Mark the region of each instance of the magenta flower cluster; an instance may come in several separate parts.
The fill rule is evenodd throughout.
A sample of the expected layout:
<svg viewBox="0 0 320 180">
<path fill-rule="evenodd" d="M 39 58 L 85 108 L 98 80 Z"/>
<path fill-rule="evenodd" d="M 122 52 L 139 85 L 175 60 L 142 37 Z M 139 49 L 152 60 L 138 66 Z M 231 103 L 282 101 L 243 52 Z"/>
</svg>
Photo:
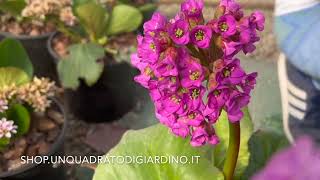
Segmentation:
<svg viewBox="0 0 320 180">
<path fill-rule="evenodd" d="M 240 60 L 234 57 L 239 52 L 249 53 L 255 49 L 254 43 L 260 40 L 256 32 L 264 30 L 264 15 L 260 12 L 255 12 L 245 17 L 241 7 L 233 0 L 222 0 L 216 11 L 215 18 L 205 23 L 202 12 L 204 5 L 203 0 L 188 0 L 182 3 L 180 12 L 172 19 L 168 20 L 158 12 L 154 13 L 151 19 L 144 24 L 144 36 L 140 35 L 137 37 L 138 45 L 137 53 L 133 54 L 131 58 L 133 65 L 140 70 L 141 74 L 135 77 L 135 81 L 148 89 L 155 105 L 156 115 L 160 122 L 170 128 L 175 135 L 185 138 L 191 136 L 191 146 L 201 146 L 208 143 L 216 145 L 219 141 L 213 126 L 217 121 L 223 109 L 227 112 L 229 120 L 234 123 L 239 122 L 243 116 L 242 108 L 249 104 L 251 90 L 255 87 L 257 73 L 246 74 L 240 65 Z"/>
</svg>

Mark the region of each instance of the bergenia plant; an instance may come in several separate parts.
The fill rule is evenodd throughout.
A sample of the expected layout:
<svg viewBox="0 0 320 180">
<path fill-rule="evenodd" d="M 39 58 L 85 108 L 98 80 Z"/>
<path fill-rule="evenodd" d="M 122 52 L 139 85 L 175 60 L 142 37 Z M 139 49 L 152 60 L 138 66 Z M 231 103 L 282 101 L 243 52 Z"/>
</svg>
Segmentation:
<svg viewBox="0 0 320 180">
<path fill-rule="evenodd" d="M 142 13 L 144 21 L 150 19 L 153 13 L 157 8 L 157 5 L 155 0 L 101 0 L 99 1 L 107 6 L 111 5 L 109 4 L 115 4 L 113 5 L 120 4 L 125 4 L 133 6 L 137 8 Z M 140 31 L 140 28 L 139 29 Z"/>
<path fill-rule="evenodd" d="M 72 44 L 68 49 L 69 54 L 65 57 L 61 57 L 61 60 L 58 65 L 58 71 L 61 82 L 64 87 L 75 89 L 79 86 L 79 79 L 84 79 L 87 85 L 91 86 L 96 83 L 103 71 L 104 66 L 104 62 L 99 60 L 103 59 L 106 55 L 112 56 L 115 51 L 111 48 L 109 46 L 110 39 L 115 39 L 120 34 L 135 31 L 140 25 L 143 18 L 141 12 L 136 7 L 123 4 L 118 4 L 106 8 L 95 0 L 79 1 L 75 0 L 72 4 L 72 10 L 75 20 L 75 27 L 65 26 L 57 21 L 58 27 L 61 32 L 72 40 Z M 54 18 L 49 15 L 49 20 Z"/>
<path fill-rule="evenodd" d="M 33 68 L 29 59 L 23 47 L 18 41 L 10 39 L 5 39 L 0 44 L 0 118 L 0 150 L 8 145 L 13 138 L 21 136 L 28 133 L 31 121 L 30 112 L 44 112 L 51 104 L 50 98 L 54 96 L 56 88 L 55 83 L 46 78 L 41 78 L 33 77 Z"/>
<path fill-rule="evenodd" d="M 231 0 L 223 0 L 217 10 L 215 18 L 205 23 L 202 15 L 203 1 L 199 0 L 187 0 L 181 6 L 181 10 L 174 19 L 168 20 L 159 13 L 155 13 L 150 21 L 144 23 L 144 36 L 138 36 L 138 52 L 132 55 L 132 64 L 140 70 L 141 74 L 135 77 L 135 81 L 148 89 L 156 108 L 156 114 L 161 123 L 169 127 L 174 134 L 183 137 L 191 136 L 191 144 L 196 147 L 208 143 L 216 145 L 219 141 L 214 132 L 213 126 L 219 118 L 222 110 L 227 112 L 230 123 L 236 126 L 243 116 L 241 109 L 247 106 L 250 100 L 250 94 L 255 85 L 257 73 L 247 74 L 240 65 L 240 60 L 234 56 L 241 51 L 247 54 L 255 50 L 254 42 L 260 41 L 256 31 L 262 31 L 264 26 L 264 15 L 258 11 L 253 13 L 249 16 L 244 16 L 240 6 Z"/>
<path fill-rule="evenodd" d="M 255 50 L 255 44 L 260 39 L 257 32 L 264 29 L 265 18 L 261 12 L 257 11 L 245 17 L 243 11 L 234 0 L 222 0 L 211 20 L 205 21 L 202 12 L 204 5 L 203 0 L 186 0 L 181 5 L 181 9 L 174 18 L 169 20 L 158 12 L 154 13 L 151 20 L 144 24 L 144 35 L 139 35 L 137 39 L 138 43 L 137 53 L 132 55 L 132 64 L 140 70 L 141 74 L 135 77 L 135 81 L 147 88 L 154 103 L 156 116 L 162 124 L 171 129 L 172 133 L 183 138 L 191 137 L 191 146 L 202 146 L 206 144 L 215 145 L 219 143 L 219 138 L 215 132 L 214 126 L 222 111 L 226 111 L 230 124 L 230 142 L 233 142 L 234 148 L 229 148 L 224 171 L 227 179 L 232 177 L 239 149 L 240 133 L 240 127 L 239 123 L 244 115 L 242 109 L 246 107 L 250 101 L 250 94 L 256 83 L 257 73 L 246 73 L 241 66 L 239 59 L 235 57 L 239 52 L 250 53 Z"/>
</svg>

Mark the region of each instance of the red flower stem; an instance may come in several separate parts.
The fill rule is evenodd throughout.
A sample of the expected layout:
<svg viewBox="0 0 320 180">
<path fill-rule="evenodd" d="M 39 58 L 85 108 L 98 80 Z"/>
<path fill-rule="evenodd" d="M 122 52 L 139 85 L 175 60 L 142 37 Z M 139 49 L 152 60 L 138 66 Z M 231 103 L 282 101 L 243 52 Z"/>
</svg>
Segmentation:
<svg viewBox="0 0 320 180">
<path fill-rule="evenodd" d="M 239 122 L 235 123 L 233 123 L 229 122 L 229 144 L 227 152 L 226 159 L 224 164 L 223 171 L 225 178 L 225 180 L 231 180 L 233 179 L 236 166 L 239 153 L 240 145 L 240 126 Z"/>
</svg>

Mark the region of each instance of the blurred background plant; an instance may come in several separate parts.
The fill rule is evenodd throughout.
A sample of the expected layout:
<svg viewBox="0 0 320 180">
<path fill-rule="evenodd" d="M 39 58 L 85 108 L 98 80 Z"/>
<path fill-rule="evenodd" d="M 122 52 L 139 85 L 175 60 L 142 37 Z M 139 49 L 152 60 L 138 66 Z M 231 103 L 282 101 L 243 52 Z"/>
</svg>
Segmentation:
<svg viewBox="0 0 320 180">
<path fill-rule="evenodd" d="M 49 33 L 54 31 L 56 29 L 52 23 L 38 20 L 27 16 L 31 11 L 30 9 L 34 9 L 33 11 L 43 11 L 43 9 L 36 1 L 28 0 L 2 0 L 0 3 L 1 20 L 0 23 L 2 32 L 7 32 L 16 35 L 24 35 L 37 36 L 43 34 Z M 49 5 L 49 1 L 43 1 L 46 5 L 46 11 L 53 10 Z M 40 17 L 44 19 L 44 16 Z"/>
<path fill-rule="evenodd" d="M 46 78 L 38 78 L 33 76 L 33 67 L 24 49 L 19 41 L 11 39 L 5 39 L 0 44 L 0 103 L 0 150 L 6 147 L 10 143 L 12 139 L 24 135 L 29 132 L 31 121 L 31 117 L 30 113 L 35 112 L 43 113 L 51 105 L 51 101 L 49 98 L 55 96 L 55 89 L 56 91 L 55 83 Z"/>
<path fill-rule="evenodd" d="M 116 35 L 121 33 L 134 31 L 140 24 L 142 19 L 138 9 L 128 5 L 119 4 L 119 5 L 105 7 L 96 0 L 63 0 L 59 1 L 51 0 L 26 0 L 26 6 L 22 9 L 21 14 L 23 18 L 30 18 L 34 20 L 52 22 L 57 26 L 58 30 L 67 36 L 72 39 L 73 43 L 87 42 L 88 41 L 103 45 L 107 43 L 108 36 Z M 123 18 L 125 13 L 131 15 L 135 15 L 128 18 Z"/>
<path fill-rule="evenodd" d="M 108 46 L 109 40 L 113 37 L 120 34 L 135 31 L 140 25 L 142 23 L 143 17 L 139 9 L 133 6 L 119 3 L 113 6 L 109 6 L 106 8 L 101 4 L 93 0 L 84 0 L 86 1 L 75 0 L 72 4 L 72 13 L 74 14 L 73 18 L 65 18 L 68 19 L 73 19 L 73 26 L 68 26 L 59 19 L 57 15 L 52 15 L 48 16 L 48 20 L 53 20 L 57 26 L 58 30 L 66 37 L 70 38 L 69 47 L 66 47 L 64 52 L 61 54 L 58 53 L 62 59 L 58 65 L 58 72 L 62 85 L 66 88 L 76 89 L 79 85 L 78 78 L 83 78 L 87 85 L 91 86 L 98 80 L 102 73 L 104 65 L 103 61 L 98 61 L 96 60 L 104 58 L 106 54 L 114 54 L 118 52 Z M 73 70 L 69 71 L 71 67 Z"/>
</svg>

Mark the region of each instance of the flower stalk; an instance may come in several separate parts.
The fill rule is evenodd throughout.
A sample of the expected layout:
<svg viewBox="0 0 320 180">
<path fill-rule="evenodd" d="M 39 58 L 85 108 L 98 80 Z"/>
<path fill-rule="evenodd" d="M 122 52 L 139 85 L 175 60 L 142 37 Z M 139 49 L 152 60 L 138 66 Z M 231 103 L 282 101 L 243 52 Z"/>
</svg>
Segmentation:
<svg viewBox="0 0 320 180">
<path fill-rule="evenodd" d="M 238 158 L 240 146 L 240 123 L 238 122 L 235 123 L 229 122 L 229 144 L 226 157 L 225 163 L 223 168 L 223 172 L 226 180 L 232 180 L 234 175 L 234 173 L 236 166 Z"/>
</svg>

